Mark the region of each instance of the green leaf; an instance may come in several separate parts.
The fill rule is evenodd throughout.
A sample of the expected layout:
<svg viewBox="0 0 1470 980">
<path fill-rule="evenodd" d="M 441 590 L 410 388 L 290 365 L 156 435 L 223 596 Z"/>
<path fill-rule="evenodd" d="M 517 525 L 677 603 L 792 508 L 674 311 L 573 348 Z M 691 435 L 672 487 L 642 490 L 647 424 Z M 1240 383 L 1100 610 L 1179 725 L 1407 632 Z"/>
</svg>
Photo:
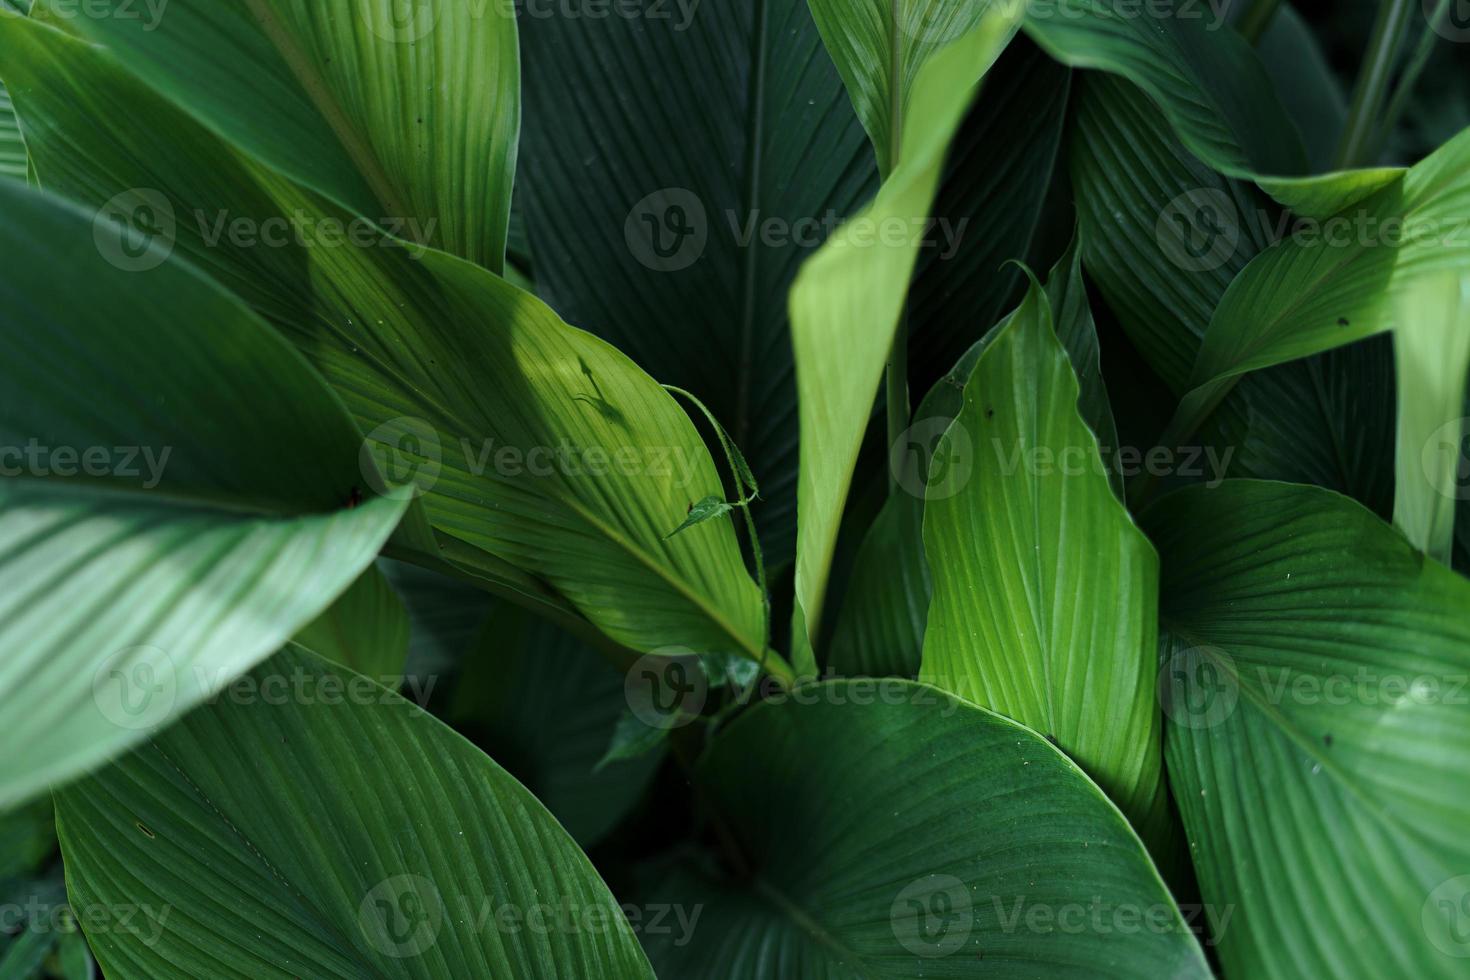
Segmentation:
<svg viewBox="0 0 1470 980">
<path fill-rule="evenodd" d="M 1215 174 L 1189 154 L 1130 83 L 1095 76 L 1084 83 L 1078 96 L 1072 165 L 1087 270 L 1144 360 L 1176 392 L 1185 392 L 1212 316 L 1231 284 L 1253 258 L 1291 225 L 1253 187 Z M 1187 454 L 1214 453 L 1195 468 L 1217 479 L 1227 474 L 1312 483 L 1347 492 L 1385 514 L 1391 501 L 1393 371 L 1390 345 L 1376 342 L 1251 375 L 1223 404 L 1212 426 L 1195 437 L 1160 442 L 1184 470 Z M 1309 210 L 1349 201 L 1382 185 L 1382 174 L 1360 181 L 1357 174 L 1311 181 L 1273 182 L 1273 193 Z"/>
<path fill-rule="evenodd" d="M 1215 311 L 1193 370 L 1190 388 L 1171 427 L 1175 431 L 1190 431 L 1206 418 L 1245 373 L 1325 351 L 1392 329 L 1396 304 L 1422 276 L 1462 263 L 1465 223 L 1470 217 L 1470 183 L 1462 178 L 1470 164 L 1470 131 L 1466 131 L 1405 173 L 1402 178 L 1358 200 L 1328 220 L 1265 250 L 1234 280 Z"/>
<path fill-rule="evenodd" d="M 106 975 L 124 980 L 228 975 L 340 977 L 651 976 L 632 931 L 590 863 L 545 809 L 504 771 L 438 721 L 370 681 L 297 648 L 279 654 L 248 677 L 260 694 L 202 708 L 135 753 L 57 795 L 58 823 L 72 901 L 79 905 L 142 909 L 126 929 L 111 921 L 82 923 Z M 277 683 L 296 695 L 278 699 L 267 694 Z"/>
<path fill-rule="evenodd" d="M 605 752 L 594 768 L 594 772 L 600 772 L 615 762 L 634 760 L 645 757 L 664 746 L 669 732 L 668 728 L 648 724 L 629 708 L 619 718 Z"/>
<path fill-rule="evenodd" d="M 1270 79 L 1252 48 L 1231 30 L 1221 30 L 1215 7 L 1171 0 L 1142 9 L 1128 0 L 1034 0 L 1026 4 L 1025 30 L 1032 39 L 1056 59 L 1075 68 L 1096 69 L 1125 78 L 1148 94 L 1191 153 L 1217 171 L 1239 177 L 1296 175 L 1305 170 L 1305 153 Z"/>
<path fill-rule="evenodd" d="M 1162 721 L 1154 694 L 1156 677 L 1158 560 L 1112 490 L 1095 438 L 1078 413 L 1079 386 L 1067 355 L 1054 333 L 1049 302 L 1035 285 L 1024 303 L 982 354 L 965 388 L 963 407 L 935 453 L 964 467 L 941 493 L 931 484 L 925 506 L 924 547 L 934 585 L 919 678 L 1017 720 L 1052 738 L 1104 788 L 1150 843 L 1161 843 L 1167 819 L 1160 736 Z"/>
<path fill-rule="evenodd" d="M 0 400 L 0 440 L 7 474 L 0 491 L 0 647 L 11 651 L 0 675 L 0 724 L 19 747 L 0 776 L 0 808 L 72 777 L 130 746 L 264 658 L 322 611 L 368 566 L 404 511 L 403 501 L 379 496 L 347 508 L 377 471 L 359 461 L 359 437 L 348 415 L 301 358 L 244 307 L 142 238 L 120 237 L 102 218 L 0 180 L 0 204 L 9 218 L 0 231 L 9 274 L 0 285 L 0 339 L 11 354 Z"/>
<path fill-rule="evenodd" d="M 1189 489 L 1162 499 L 1147 519 L 1163 559 L 1164 697 L 1168 762 L 1207 908 L 1234 911 L 1228 923 L 1214 921 L 1226 974 L 1253 977 L 1462 977 L 1466 946 L 1454 930 L 1454 910 L 1466 894 L 1470 852 L 1464 836 L 1470 805 L 1462 775 L 1470 744 L 1464 685 L 1470 674 L 1470 583 L 1418 554 L 1391 528 L 1362 507 L 1326 490 L 1262 482 L 1229 481 L 1216 490 Z"/>
<path fill-rule="evenodd" d="M 0 815 L 0 881 L 35 872 L 56 847 L 52 806 L 49 797 L 42 797 Z"/>
<path fill-rule="evenodd" d="M 740 0 L 710 5 L 639 0 L 636 17 L 528 17 L 521 19 L 526 104 L 521 177 L 540 294 L 567 320 L 605 337 L 661 382 L 688 389 L 704 401 L 754 463 L 765 498 L 752 510 L 768 560 L 774 566 L 789 563 L 794 553 L 799 426 L 785 298 L 800 262 L 871 195 L 877 183 L 873 157 L 803 0 Z"/>
<path fill-rule="evenodd" d="M 923 69 L 940 50 L 982 26 L 990 12 L 985 5 L 942 0 L 810 0 L 811 11 L 824 43 L 844 83 L 857 115 L 871 138 L 884 179 L 894 174 L 902 158 L 911 154 L 908 127 L 929 127 L 928 108 L 918 94 Z"/>
<path fill-rule="evenodd" d="M 997 58 L 1014 30 L 1014 20 L 1001 13 L 987 15 L 976 29 L 929 58 L 907 101 L 911 124 L 904 132 L 903 163 L 885 182 L 872 206 L 843 227 L 803 266 L 792 289 L 790 303 L 800 405 L 802 441 L 796 579 L 797 600 L 808 638 L 820 625 L 838 525 L 863 436 L 891 348 L 919 250 L 923 220 L 934 202 L 946 149 L 976 91 L 977 81 Z M 897 223 L 910 231 L 905 236 L 875 235 L 873 230 Z"/>
<path fill-rule="evenodd" d="M 446 716 L 456 729 L 466 733 L 528 788 L 580 844 L 587 848 L 609 833 L 639 800 L 664 756 L 654 752 L 629 765 L 597 770 L 627 703 L 624 675 L 587 646 L 548 623 L 532 620 L 526 612 L 503 604 L 495 609 L 477 642 L 463 653 L 463 668 Z"/>
<path fill-rule="evenodd" d="M 519 123 L 519 66 L 515 21 L 509 5 L 496 0 L 479 3 L 399 3 L 382 0 L 180 0 L 140 8 L 134 0 L 94 0 L 82 16 L 64 0 L 41 0 L 42 19 L 62 23 L 85 39 L 105 46 L 153 87 L 235 145 L 356 214 L 386 226 L 402 222 L 410 239 L 439 247 L 498 272 L 503 264 Z"/>
<path fill-rule="evenodd" d="M 1079 235 L 1048 275 L 1045 291 L 1054 319 L 1055 333 L 1067 354 L 1079 386 L 1078 412 L 1096 438 L 1114 491 L 1123 500 L 1123 486 L 1120 468 L 1114 465 L 1113 455 L 1119 446 L 1117 430 L 1105 381 L 1102 373 L 1100 345 L 1082 273 L 1082 243 Z"/>
<path fill-rule="evenodd" d="M 1203 956 L 1135 835 L 1099 790 L 1059 752 L 1026 728 L 913 682 L 849 680 L 809 686 L 795 700 L 757 705 L 716 738 L 695 773 L 696 784 L 726 821 L 752 864 L 748 879 L 729 881 L 692 867 L 680 867 L 649 891 L 649 897 L 701 915 L 691 933 L 674 928 L 644 937 L 660 976 L 687 978 L 879 978 L 1086 975 L 1208 977 Z M 1150 925 L 1123 934 L 1122 917 L 1143 915 Z"/>
<path fill-rule="evenodd" d="M 1336 149 L 1347 121 L 1348 105 L 1342 82 L 1334 73 L 1321 44 L 1306 21 L 1291 3 L 1282 3 L 1256 46 L 1263 66 L 1272 79 L 1274 88 L 1303 139 L 1312 173 L 1321 173 L 1333 169 Z"/>
<path fill-rule="evenodd" d="M 1446 566 L 1452 563 L 1457 499 L 1463 495 L 1465 440 L 1470 439 L 1464 417 L 1470 361 L 1470 275 L 1447 270 L 1424 278 L 1399 299 L 1395 351 L 1399 374 L 1398 450 L 1394 523 L 1420 551 Z"/>
<path fill-rule="evenodd" d="M 394 679 L 403 674 L 408 651 L 410 623 L 403 604 L 386 577 L 374 566 L 370 566 L 337 601 L 294 637 L 294 641 L 327 659 L 373 678 L 386 686 L 395 686 Z"/>
<path fill-rule="evenodd" d="M 668 534 L 665 538 L 671 538 L 688 529 L 713 519 L 725 516 L 734 510 L 734 505 L 726 502 L 719 496 L 709 496 L 691 505 L 686 518 L 681 524 Z"/>
<path fill-rule="evenodd" d="M 499 593 L 574 626 L 579 613 L 615 642 L 644 651 L 676 643 L 697 650 L 738 650 L 757 660 L 764 650 L 762 602 L 728 522 L 714 522 L 664 541 L 692 503 L 723 488 L 696 428 L 667 392 L 607 343 L 566 325 L 537 299 L 469 263 L 370 233 L 364 246 L 324 236 L 332 221 L 350 225 L 352 216 L 250 163 L 122 73 L 105 57 L 45 27 L 25 21 L 0 21 L 0 47 L 28 80 L 14 89 L 46 182 L 97 207 L 125 187 L 164 187 L 177 216 L 173 247 L 228 284 L 294 342 L 342 397 L 368 439 L 363 453 L 379 462 L 389 480 L 421 498 L 449 562 L 479 574 Z M 229 230 L 238 218 L 248 230 L 281 238 L 237 237 Z M 287 216 L 299 216 L 299 237 L 285 232 Z M 128 119 L 102 131 L 98 119 Z"/>
<path fill-rule="evenodd" d="M 4 86 L 0 83 L 0 176 L 24 181 L 28 176 L 28 161 L 25 144 L 15 117 L 10 97 Z"/>
<path fill-rule="evenodd" d="M 979 340 L 930 391 L 914 414 L 907 445 L 894 447 L 888 461 L 903 492 L 890 495 L 862 541 L 832 637 L 828 661 L 833 670 L 846 675 L 915 677 L 919 671 L 931 592 L 930 576 L 923 549 L 922 530 L 925 497 L 932 485 L 937 493 L 952 495 L 971 470 L 973 458 L 940 455 L 940 441 L 963 406 L 963 392 L 977 362 L 1002 328 L 996 327 Z M 1105 446 L 1117 446 L 1112 415 L 1098 361 L 1098 341 L 1080 274 L 1079 251 L 1075 242 L 1047 279 L 1046 293 L 1059 313 L 1058 333 L 1080 379 L 1079 410 Z M 1118 469 L 1112 468 L 1109 479 L 1117 480 Z"/>
<path fill-rule="evenodd" d="M 949 372 L 966 350 L 1024 295 L 1024 276 L 1015 264 L 1026 259 L 1041 220 L 1047 193 L 1053 182 L 1071 89 L 1071 73 L 1022 36 L 1014 39 L 985 76 L 983 99 L 976 100 L 950 143 L 941 184 L 932 209 L 935 218 L 929 228 L 910 290 L 908 312 L 911 386 L 924 392 Z"/>
</svg>

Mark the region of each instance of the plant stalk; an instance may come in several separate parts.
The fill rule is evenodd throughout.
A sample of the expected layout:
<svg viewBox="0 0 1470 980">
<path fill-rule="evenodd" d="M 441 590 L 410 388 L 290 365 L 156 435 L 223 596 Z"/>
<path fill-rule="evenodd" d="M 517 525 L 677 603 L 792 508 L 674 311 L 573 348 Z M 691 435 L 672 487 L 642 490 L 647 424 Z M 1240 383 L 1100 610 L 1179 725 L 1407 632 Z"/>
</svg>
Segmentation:
<svg viewBox="0 0 1470 980">
<path fill-rule="evenodd" d="M 1388 142 L 1406 108 L 1421 74 L 1427 65 L 1438 37 L 1438 27 L 1447 13 L 1451 0 L 1439 0 L 1435 10 L 1429 16 L 1413 51 L 1395 85 L 1392 97 L 1376 131 L 1372 146 L 1372 153 L 1379 154 Z"/>
<path fill-rule="evenodd" d="M 1336 168 L 1349 169 L 1371 162 L 1367 158 L 1379 126 L 1381 113 L 1402 40 L 1413 10 L 1419 6 L 1417 0 L 1382 0 L 1362 69 L 1358 79 L 1348 120 L 1336 157 Z"/>
</svg>

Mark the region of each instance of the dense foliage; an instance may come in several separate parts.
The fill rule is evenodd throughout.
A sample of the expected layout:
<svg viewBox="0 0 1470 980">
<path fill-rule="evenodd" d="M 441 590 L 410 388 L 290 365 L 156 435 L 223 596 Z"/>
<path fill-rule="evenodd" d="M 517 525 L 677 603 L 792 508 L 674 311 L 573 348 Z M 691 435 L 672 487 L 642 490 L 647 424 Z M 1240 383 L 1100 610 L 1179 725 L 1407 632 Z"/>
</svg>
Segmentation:
<svg viewBox="0 0 1470 980">
<path fill-rule="evenodd" d="M 1470 507 L 1470 263 L 1470 25 L 1455 0 L 1291 4 L 1261 0 L 0 0 L 0 731 L 0 978 L 417 978 L 1458 977 L 1470 954 Z"/>
</svg>

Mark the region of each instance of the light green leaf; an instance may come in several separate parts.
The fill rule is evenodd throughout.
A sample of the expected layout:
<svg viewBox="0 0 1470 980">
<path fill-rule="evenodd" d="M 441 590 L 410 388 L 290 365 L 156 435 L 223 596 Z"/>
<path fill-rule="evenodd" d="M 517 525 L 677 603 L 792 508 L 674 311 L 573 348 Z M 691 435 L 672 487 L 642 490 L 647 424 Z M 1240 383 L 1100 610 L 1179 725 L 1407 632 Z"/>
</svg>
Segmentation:
<svg viewBox="0 0 1470 980">
<path fill-rule="evenodd" d="M 1156 677 L 1158 560 L 1112 490 L 1095 438 L 1078 413 L 1079 386 L 1066 353 L 1054 334 L 1049 302 L 1035 285 L 1024 303 L 982 354 L 965 388 L 963 406 L 935 454 L 941 458 L 969 459 L 967 474 L 940 493 L 931 485 L 924 510 L 924 548 L 934 586 L 919 678 L 1017 720 L 1052 738 L 1101 785 L 1151 844 L 1161 843 L 1167 818 L 1160 738 L 1162 723 L 1154 693 Z"/>
<path fill-rule="evenodd" d="M 1464 417 L 1470 361 L 1470 273 L 1445 271 L 1424 277 L 1399 299 L 1395 348 L 1399 382 L 1398 443 L 1394 523 L 1418 549 L 1444 565 L 1451 565 L 1455 531 L 1456 500 L 1463 494 L 1464 441 L 1470 437 Z"/>
<path fill-rule="evenodd" d="M 549 623 L 532 619 L 525 611 L 502 604 L 494 610 L 479 639 L 463 653 L 462 668 L 446 718 L 496 759 L 544 804 L 580 845 L 590 847 L 614 828 L 642 796 L 664 756 L 653 752 L 631 763 L 597 770 L 627 704 L 624 675 L 587 646 Z"/>
<path fill-rule="evenodd" d="M 637 17 L 558 16 L 521 18 L 526 106 L 519 201 L 526 205 L 539 293 L 567 320 L 609 340 L 661 382 L 688 389 L 704 401 L 754 463 L 764 495 L 752 509 L 768 564 L 785 565 L 794 557 L 799 431 L 786 298 L 799 264 L 831 231 L 870 198 L 878 180 L 871 151 L 803 0 L 734 0 L 706 3 L 636 0 Z"/>
<path fill-rule="evenodd" d="M 377 470 L 359 460 L 359 438 L 348 415 L 299 356 L 240 304 L 142 238 L 122 237 L 100 218 L 6 181 L 0 183 L 0 203 L 8 218 L 0 233 L 9 273 L 0 286 L 0 338 L 11 355 L 0 399 L 0 441 L 7 478 L 0 482 L 0 647 L 11 651 L 0 670 L 0 723 L 17 747 L 0 777 L 0 809 L 100 763 L 206 697 L 272 652 L 329 605 L 370 563 L 404 511 L 403 501 L 381 496 L 347 507 Z"/>
<path fill-rule="evenodd" d="M 894 174 L 902 158 L 911 155 L 908 127 L 929 128 L 928 109 L 919 96 L 920 78 L 928 62 L 947 45 L 971 33 L 993 14 L 988 5 L 938 0 L 810 0 L 811 11 L 826 47 L 841 76 L 857 114 L 873 144 L 884 179 Z"/>
<path fill-rule="evenodd" d="M 406 238 L 439 247 L 498 272 L 503 264 L 519 123 L 519 64 L 514 16 L 508 2 L 400 3 L 395 0 L 180 0 L 140 5 L 134 0 L 91 0 L 83 10 L 65 0 L 41 0 L 42 19 L 61 23 L 85 39 L 108 47 L 132 70 L 211 129 L 249 153 L 356 214 L 390 228 L 401 223 Z"/>
<path fill-rule="evenodd" d="M 248 675 L 259 697 L 230 699 L 199 709 L 140 750 L 57 795 L 58 825 L 73 903 L 94 908 L 135 910 L 126 927 L 109 920 L 82 923 L 105 973 L 120 980 L 242 975 L 265 978 L 394 976 L 430 978 L 564 976 L 652 977 L 633 933 L 591 864 L 545 809 L 503 770 L 437 720 L 367 679 L 292 647 Z M 302 695 L 281 699 L 266 694 L 277 684 Z M 537 922 L 570 922 L 565 928 L 534 928 Z"/>
<path fill-rule="evenodd" d="M 704 980 L 848 978 L 1093 976 L 1203 978 L 1210 974 L 1203 957 L 1137 838 L 1102 792 L 1059 752 L 1029 730 L 924 685 L 903 681 L 848 680 L 810 686 L 798 700 L 758 705 L 730 725 L 711 746 L 694 776 L 751 864 L 747 878 L 731 880 L 694 867 L 680 867 L 649 891 L 648 898 L 699 915 L 693 929 L 646 936 L 651 958 L 662 976 Z M 1119 926 L 1128 916 L 1149 924 L 1126 934 Z"/>
<path fill-rule="evenodd" d="M 1470 583 L 1414 551 L 1398 533 L 1360 506 L 1326 490 L 1265 482 L 1229 481 L 1216 490 L 1189 489 L 1162 499 L 1147 518 L 1163 559 L 1164 703 L 1168 715 L 1167 758 L 1207 908 L 1232 917 L 1213 921 L 1227 975 L 1255 977 L 1461 977 L 1464 972 L 1463 920 L 1453 918 L 1469 890 L 1470 847 L 1464 837 L 1470 806 L 1462 771 L 1470 749 L 1470 715 L 1464 706 L 1470 666 Z"/>
<path fill-rule="evenodd" d="M 1079 235 L 1049 274 L 1044 288 L 1054 320 L 1055 333 L 1067 354 L 1079 386 L 1078 412 L 1096 438 L 1114 491 L 1123 500 L 1122 474 L 1112 459 L 1120 443 L 1105 380 L 1102 374 L 1100 345 L 1082 274 L 1082 243 Z"/>
<path fill-rule="evenodd" d="M 963 405 L 963 390 L 980 356 L 1000 331 L 998 326 L 976 343 L 930 391 L 914 414 L 907 445 L 893 448 L 889 461 L 903 492 L 890 495 L 862 541 L 835 626 L 828 654 L 828 665 L 841 675 L 915 677 L 919 670 L 932 586 L 922 542 L 924 499 L 930 485 L 937 485 L 940 493 L 952 493 L 956 480 L 965 480 L 974 460 L 939 455 L 940 440 Z M 1106 389 L 1099 369 L 1097 337 L 1080 274 L 1079 252 L 1075 242 L 1047 279 L 1046 293 L 1060 314 L 1058 333 L 1080 378 L 1079 410 L 1091 429 L 1109 434 L 1099 438 L 1103 446 L 1116 446 L 1117 439 Z"/>
<path fill-rule="evenodd" d="M 802 452 L 795 593 L 808 638 L 820 625 L 838 525 L 863 435 L 877 393 L 915 265 L 924 219 L 932 207 L 947 146 L 976 92 L 977 82 L 1004 48 L 1015 27 L 1014 18 L 991 12 L 970 32 L 930 58 L 906 100 L 911 122 L 903 135 L 902 165 L 887 179 L 872 207 L 842 227 L 802 268 L 789 298 L 800 398 Z M 874 231 L 896 223 L 910 230 L 900 240 Z"/>
<path fill-rule="evenodd" d="M 484 575 L 499 593 L 574 625 L 578 612 L 614 641 L 644 651 L 676 643 L 697 650 L 734 650 L 758 660 L 765 648 L 761 596 L 747 573 L 730 523 L 716 521 L 664 541 L 692 503 L 723 488 L 698 432 L 669 394 L 608 344 L 565 324 L 537 299 L 470 264 L 369 232 L 365 245 L 325 237 L 333 221 L 349 227 L 353 216 L 248 162 L 120 71 L 106 58 L 45 27 L 24 21 L 0 21 L 0 50 L 28 79 L 14 90 L 44 179 L 96 207 L 126 187 L 164 187 L 176 216 L 173 247 L 237 291 L 296 344 L 342 396 L 368 438 L 364 453 L 379 462 L 389 480 L 418 492 L 450 563 Z M 129 125 L 100 130 L 98 119 L 128 119 Z M 271 238 L 234 235 L 236 220 L 248 231 Z M 286 232 L 288 217 L 300 215 L 297 234 Z"/>
<path fill-rule="evenodd" d="M 327 659 L 366 675 L 386 686 L 394 686 L 394 679 L 403 674 L 408 650 L 410 625 L 404 605 L 383 573 L 371 565 L 337 601 L 294 637 L 294 641 Z"/>
</svg>

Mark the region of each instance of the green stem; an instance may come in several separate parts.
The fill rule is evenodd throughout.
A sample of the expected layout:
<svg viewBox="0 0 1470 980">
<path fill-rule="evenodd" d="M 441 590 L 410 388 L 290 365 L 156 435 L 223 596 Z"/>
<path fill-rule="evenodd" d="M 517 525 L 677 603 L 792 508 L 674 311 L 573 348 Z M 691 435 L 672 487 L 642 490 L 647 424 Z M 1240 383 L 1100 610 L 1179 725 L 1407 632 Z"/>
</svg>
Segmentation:
<svg viewBox="0 0 1470 980">
<path fill-rule="evenodd" d="M 1237 30 L 1251 45 L 1256 45 L 1272 23 L 1281 5 L 1282 0 L 1254 0 L 1237 23 Z"/>
<path fill-rule="evenodd" d="M 1358 79 L 1347 125 L 1337 152 L 1336 165 L 1338 169 L 1349 169 L 1366 163 L 1370 146 L 1377 131 L 1381 112 L 1402 39 L 1413 10 L 1417 9 L 1419 0 L 1382 0 L 1362 70 Z"/>
</svg>

